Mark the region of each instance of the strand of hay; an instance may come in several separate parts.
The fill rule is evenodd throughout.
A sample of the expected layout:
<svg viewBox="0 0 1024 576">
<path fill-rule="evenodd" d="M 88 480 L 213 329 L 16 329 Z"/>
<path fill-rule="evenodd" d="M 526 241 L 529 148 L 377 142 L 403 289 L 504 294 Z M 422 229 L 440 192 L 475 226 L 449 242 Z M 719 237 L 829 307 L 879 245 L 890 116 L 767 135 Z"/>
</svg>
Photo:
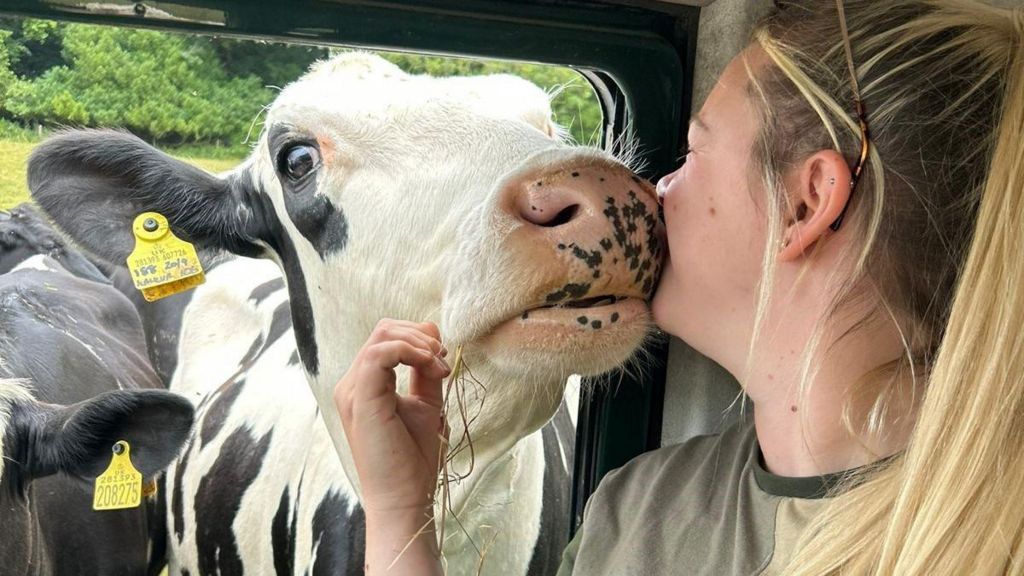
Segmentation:
<svg viewBox="0 0 1024 576">
<path fill-rule="evenodd" d="M 438 547 L 447 572 L 447 563 L 444 555 L 445 527 L 449 514 L 465 535 L 480 557 L 480 567 L 487 550 L 481 551 L 459 519 L 451 503 L 451 486 L 453 482 L 457 484 L 470 476 L 475 468 L 475 453 L 470 428 L 479 416 L 486 390 L 480 381 L 474 376 L 466 363 L 462 345 L 456 348 L 451 374 L 445 389 L 441 417 L 442 427 L 456 417 L 461 424 L 462 432 L 459 438 L 453 441 L 442 436 L 439 455 L 438 485 L 435 491 L 435 501 L 440 503 L 440 518 L 438 534 Z M 468 396 L 471 392 L 476 394 L 480 400 L 477 412 L 473 414 L 468 413 Z M 456 470 L 454 464 L 457 458 L 464 456 L 468 451 L 468 463 L 465 470 Z"/>
<path fill-rule="evenodd" d="M 487 389 L 471 372 L 465 362 L 461 344 L 456 349 L 451 373 L 444 390 L 438 435 L 440 440 L 438 458 L 437 482 L 433 496 L 435 503 L 439 503 L 441 516 L 438 522 L 433 513 L 429 513 L 427 520 L 403 548 L 389 566 L 389 570 L 419 536 L 429 532 L 432 524 L 437 524 L 437 543 L 445 573 L 447 573 L 447 562 L 444 555 L 445 527 L 449 514 L 465 535 L 478 554 L 477 575 L 481 572 L 487 553 L 497 536 L 497 529 L 482 551 L 459 519 L 452 505 L 450 487 L 453 482 L 457 484 L 470 476 L 475 466 L 475 455 L 473 443 L 469 430 L 480 414 Z M 457 417 L 462 425 L 462 433 L 454 443 L 447 437 L 448 423 L 452 417 Z M 468 414 L 468 395 L 471 391 L 480 399 L 479 408 L 474 414 Z M 468 452 L 468 464 L 465 470 L 454 470 L 455 460 Z"/>
</svg>

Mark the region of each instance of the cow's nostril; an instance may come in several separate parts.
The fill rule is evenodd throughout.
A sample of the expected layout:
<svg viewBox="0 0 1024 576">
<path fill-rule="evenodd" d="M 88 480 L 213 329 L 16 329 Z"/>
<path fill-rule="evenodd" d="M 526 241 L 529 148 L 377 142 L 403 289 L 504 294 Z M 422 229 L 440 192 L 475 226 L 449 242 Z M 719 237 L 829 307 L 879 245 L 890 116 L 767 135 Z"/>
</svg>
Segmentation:
<svg viewBox="0 0 1024 576">
<path fill-rule="evenodd" d="M 579 211 L 580 205 L 574 204 L 566 207 L 557 213 L 553 219 L 545 223 L 537 223 L 541 226 L 546 227 L 557 227 L 568 223 L 574 219 Z"/>
<path fill-rule="evenodd" d="M 541 191 L 535 190 L 526 192 L 516 199 L 517 208 L 519 218 L 528 223 L 541 228 L 554 228 L 568 224 L 580 217 L 585 199 L 580 198 L 577 192 L 565 189 L 549 189 Z"/>
</svg>

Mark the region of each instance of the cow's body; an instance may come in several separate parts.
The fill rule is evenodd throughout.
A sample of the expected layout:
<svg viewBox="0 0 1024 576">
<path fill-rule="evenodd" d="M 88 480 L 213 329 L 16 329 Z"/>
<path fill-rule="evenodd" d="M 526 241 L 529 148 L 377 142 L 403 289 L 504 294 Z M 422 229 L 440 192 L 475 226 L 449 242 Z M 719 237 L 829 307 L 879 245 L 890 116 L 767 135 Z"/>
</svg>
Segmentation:
<svg viewBox="0 0 1024 576">
<path fill-rule="evenodd" d="M 92 512 L 92 485 L 86 481 L 100 474 L 110 461 L 112 444 L 121 438 L 130 442 L 134 463 L 151 479 L 178 451 L 191 425 L 192 407 L 184 400 L 165 392 L 147 360 L 141 324 L 133 306 L 75 250 L 64 245 L 30 209 L 19 207 L 5 214 L 0 230 L 6 242 L 0 257 L 10 269 L 0 276 L 0 452 L 3 489 L 0 495 L 0 571 L 5 574 L 142 574 L 156 571 L 163 559 L 164 521 L 161 501 L 147 499 L 141 508 L 104 512 Z M 68 272 L 66 262 L 84 278 Z"/>
<path fill-rule="evenodd" d="M 288 532 L 285 526 L 313 526 L 326 494 L 336 495 L 332 508 L 353 509 L 361 490 L 333 398 L 334 387 L 382 317 L 438 322 L 449 350 L 462 345 L 467 364 L 482 387 L 472 387 L 465 396 L 467 421 L 451 413 L 452 439 L 469 430 L 474 450 L 452 453 L 452 468 L 473 473 L 451 487 L 443 548 L 450 574 L 475 574 L 485 548 L 484 574 L 525 575 L 534 561 L 557 564 L 557 553 L 536 550 L 538 541 L 558 543 L 558 537 L 542 536 L 541 502 L 546 478 L 544 428 L 562 405 L 566 379 L 572 374 L 596 374 L 624 364 L 652 330 L 647 303 L 659 271 L 663 233 L 652 187 L 604 152 L 570 146 L 555 137 L 547 95 L 533 84 L 511 77 L 437 78 L 409 76 L 379 58 L 356 54 L 321 63 L 282 91 L 267 113 L 266 129 L 248 161 L 224 177 L 215 177 L 163 155 L 132 136 L 109 132 L 71 132 L 37 147 L 29 166 L 30 187 L 39 204 L 77 240 L 112 262 L 122 262 L 132 248 L 131 221 L 144 210 L 164 213 L 176 233 L 201 247 L 274 261 L 284 278 L 293 331 L 271 339 L 279 309 L 267 299 L 252 311 L 248 275 L 235 277 L 235 294 L 227 298 L 208 287 L 206 303 L 197 292 L 184 314 L 174 387 L 205 404 L 197 441 L 175 471 L 194 498 L 191 507 L 181 498 L 181 558 L 194 555 L 200 573 L 235 573 L 248 555 L 282 550 L 281 564 L 309 565 L 308 555 L 338 554 L 337 567 L 351 565 L 362 528 L 357 512 L 333 512 L 340 520 L 318 535 Z M 319 439 L 297 448 L 293 436 L 329 434 L 345 480 L 316 480 L 321 493 L 304 489 L 302 468 L 323 464 Z M 288 394 L 273 406 L 254 391 L 269 387 L 301 368 L 323 426 L 308 424 L 299 394 Z M 231 525 L 203 520 L 214 495 L 227 500 Z M 408 390 L 408 371 L 398 370 L 398 391 Z M 556 450 L 563 469 L 568 462 L 563 450 Z M 210 333 L 189 332 L 204 324 Z M 224 424 L 210 417 L 226 412 Z"/>
</svg>

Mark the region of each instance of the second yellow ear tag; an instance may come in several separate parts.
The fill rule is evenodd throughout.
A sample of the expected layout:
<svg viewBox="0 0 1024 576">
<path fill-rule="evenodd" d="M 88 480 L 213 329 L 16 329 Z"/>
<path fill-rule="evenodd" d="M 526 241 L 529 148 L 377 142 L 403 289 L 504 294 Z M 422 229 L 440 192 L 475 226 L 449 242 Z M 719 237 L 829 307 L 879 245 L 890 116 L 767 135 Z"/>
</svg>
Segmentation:
<svg viewBox="0 0 1024 576">
<path fill-rule="evenodd" d="M 205 281 L 205 275 L 193 245 L 176 237 L 170 229 L 166 217 L 155 212 L 146 212 L 137 216 L 133 224 L 133 231 L 135 238 L 135 248 L 126 261 L 135 286 L 141 291 L 145 299 L 150 302 L 196 287 Z"/>
<path fill-rule="evenodd" d="M 141 503 L 142 491 L 142 474 L 135 469 L 130 459 L 130 446 L 126 441 L 120 440 L 112 446 L 113 457 L 106 470 L 95 480 L 93 509 L 98 511 L 113 510 L 138 507 Z"/>
</svg>

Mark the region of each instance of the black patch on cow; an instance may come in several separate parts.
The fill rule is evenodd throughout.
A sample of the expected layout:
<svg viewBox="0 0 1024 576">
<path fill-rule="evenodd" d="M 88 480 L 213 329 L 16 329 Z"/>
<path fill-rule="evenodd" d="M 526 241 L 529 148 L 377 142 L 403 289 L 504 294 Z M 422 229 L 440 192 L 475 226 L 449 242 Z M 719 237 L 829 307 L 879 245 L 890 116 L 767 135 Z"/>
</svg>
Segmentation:
<svg viewBox="0 0 1024 576">
<path fill-rule="evenodd" d="M 605 201 L 606 206 L 603 212 L 613 227 L 613 242 L 621 248 L 630 271 L 634 273 L 633 282 L 642 288 L 643 292 L 649 297 L 653 291 L 660 268 L 662 250 L 661 239 L 657 232 L 660 221 L 657 214 L 651 212 L 634 190 L 626 192 L 627 200 L 620 205 L 613 197 L 607 197 Z M 642 227 L 643 233 L 637 234 Z"/>
<path fill-rule="evenodd" d="M 297 536 L 298 530 L 298 519 L 300 507 L 302 500 L 302 487 L 306 470 L 306 463 L 304 463 L 302 472 L 297 485 L 295 503 L 292 512 L 290 528 L 293 563 L 294 563 L 294 553 L 296 547 L 294 541 Z"/>
<path fill-rule="evenodd" d="M 267 333 L 258 335 L 240 361 L 238 374 L 248 370 L 262 354 L 292 327 L 290 303 L 286 301 L 278 305 L 274 310 Z"/>
<path fill-rule="evenodd" d="M 183 484 L 184 473 L 187 467 L 195 445 L 195 438 L 194 435 L 188 449 L 182 457 L 180 458 L 175 471 L 175 479 L 174 486 L 171 497 L 171 510 L 172 514 L 173 528 L 179 544 L 183 541 L 184 531 L 183 500 L 182 488 Z"/>
<path fill-rule="evenodd" d="M 262 438 L 255 439 L 248 428 L 239 428 L 232 433 L 224 443 L 214 464 L 200 481 L 196 494 L 194 508 L 199 573 L 204 574 L 243 574 L 242 564 L 232 526 L 246 491 L 258 475 L 265 460 L 273 432 L 269 431 Z"/>
<path fill-rule="evenodd" d="M 602 326 L 602 322 L 599 320 L 593 320 L 591 323 L 591 327 L 594 329 L 600 329 Z"/>
<path fill-rule="evenodd" d="M 278 178 L 282 188 L 285 207 L 289 217 L 297 229 L 313 246 L 322 259 L 345 248 L 348 237 L 348 224 L 343 212 L 331 202 L 327 196 L 318 193 L 319 164 L 314 170 L 299 180 L 293 180 L 278 170 Z M 279 125 L 272 128 L 268 137 L 268 147 L 271 159 L 275 166 L 279 165 L 278 156 L 297 144 L 310 146 L 319 150 L 316 139 L 307 134 L 300 134 L 291 126 Z"/>
<path fill-rule="evenodd" d="M 357 574 L 362 572 L 365 558 L 365 516 L 361 506 L 353 503 L 351 513 L 349 502 L 340 494 L 332 492 L 326 495 L 317 507 L 314 514 L 312 530 L 312 542 L 317 552 L 316 560 L 312 570 L 312 576 L 344 574 Z"/>
<path fill-rule="evenodd" d="M 595 271 L 602 263 L 604 261 L 600 252 L 596 250 L 588 251 L 574 244 L 572 252 L 574 256 L 583 261 L 588 268 Z"/>
<path fill-rule="evenodd" d="M 570 487 L 570 473 L 574 463 L 574 453 L 575 431 L 569 413 L 567 404 L 563 401 L 552 420 L 542 428 L 542 435 L 545 462 L 540 531 L 528 569 L 528 576 L 547 576 L 556 572 L 560 564 L 562 552 L 568 542 Z M 565 465 L 562 459 L 563 452 L 565 457 Z"/>
<path fill-rule="evenodd" d="M 613 312 L 610 319 L 612 323 L 616 323 L 619 319 L 619 317 L 620 317 L 618 312 Z"/>
<path fill-rule="evenodd" d="M 267 336 L 265 349 L 270 347 L 284 334 L 292 327 L 291 309 L 286 301 L 277 307 L 273 314 Z"/>
<path fill-rule="evenodd" d="M 181 569 L 180 576 L 190 576 L 190 572 L 186 569 L 182 568 L 184 569 Z"/>
<path fill-rule="evenodd" d="M 568 283 L 561 288 L 551 293 L 546 296 L 546 302 L 550 304 L 558 303 L 566 300 L 579 299 L 588 293 L 591 287 L 591 283 Z"/>
<path fill-rule="evenodd" d="M 243 377 L 226 383 L 218 390 L 212 403 L 202 416 L 202 423 L 200 433 L 200 448 L 204 448 L 220 431 L 228 419 L 231 408 L 247 383 Z"/>
<path fill-rule="evenodd" d="M 276 512 L 272 521 L 271 530 L 271 535 L 275 572 L 279 575 L 289 575 L 293 573 L 295 549 L 295 530 L 289 530 L 290 503 L 288 487 L 285 487 Z"/>
<path fill-rule="evenodd" d="M 267 298 L 273 294 L 285 288 L 284 279 L 282 278 L 275 278 L 257 286 L 251 293 L 248 299 L 258 306 Z"/>
<path fill-rule="evenodd" d="M 238 194 L 246 196 L 254 212 L 266 215 L 263 226 L 266 230 L 265 240 L 278 255 L 284 272 L 289 295 L 289 302 L 297 346 L 301 361 L 307 372 L 314 376 L 318 374 L 318 347 L 315 337 L 315 321 L 305 278 L 294 243 L 281 223 L 274 215 L 274 209 L 269 198 L 266 194 L 251 188 L 251 178 L 237 178 L 232 185 Z M 242 190 L 248 186 L 248 190 Z"/>
<path fill-rule="evenodd" d="M 242 358 L 239 363 L 239 374 L 252 365 L 259 356 L 265 349 L 265 342 L 263 334 L 258 334 Z"/>
</svg>

